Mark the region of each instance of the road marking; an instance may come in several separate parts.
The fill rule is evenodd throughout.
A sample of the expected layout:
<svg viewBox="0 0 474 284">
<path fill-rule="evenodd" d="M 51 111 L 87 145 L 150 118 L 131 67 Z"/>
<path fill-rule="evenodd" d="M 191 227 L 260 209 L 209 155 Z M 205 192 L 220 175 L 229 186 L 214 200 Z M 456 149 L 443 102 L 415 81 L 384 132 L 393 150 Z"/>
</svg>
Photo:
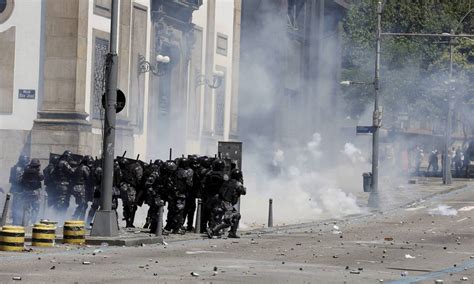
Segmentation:
<svg viewBox="0 0 474 284">
<path fill-rule="evenodd" d="M 440 278 L 447 274 L 454 273 L 464 272 L 466 268 L 467 269 L 471 269 L 474 268 L 474 260 L 468 260 L 461 264 L 456 267 L 452 267 L 437 271 L 434 271 L 423 275 L 410 277 L 405 277 L 401 279 L 388 282 L 387 283 L 395 284 L 416 283 L 423 281 L 426 281 L 434 279 Z"/>
<path fill-rule="evenodd" d="M 186 251 L 186 254 L 192 255 L 197 254 L 220 254 L 225 252 L 219 251 Z"/>
<path fill-rule="evenodd" d="M 465 206 L 467 207 L 463 207 L 458 210 L 459 211 L 468 212 L 472 210 L 474 210 L 474 206 Z"/>
<path fill-rule="evenodd" d="M 408 211 L 414 211 L 426 208 L 425 206 L 421 206 L 421 207 L 408 208 L 404 210 Z"/>
</svg>

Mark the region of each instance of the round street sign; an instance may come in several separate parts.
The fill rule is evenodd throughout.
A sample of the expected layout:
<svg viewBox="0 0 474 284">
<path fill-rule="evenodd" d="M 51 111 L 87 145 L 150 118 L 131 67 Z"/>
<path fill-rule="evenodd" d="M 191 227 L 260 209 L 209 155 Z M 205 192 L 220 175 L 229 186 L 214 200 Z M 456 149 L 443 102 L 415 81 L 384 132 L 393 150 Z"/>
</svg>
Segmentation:
<svg viewBox="0 0 474 284">
<path fill-rule="evenodd" d="M 116 113 L 118 113 L 122 110 L 124 109 L 126 102 L 126 98 L 124 93 L 119 89 L 117 89 L 117 94 L 116 109 Z M 105 93 L 102 97 L 102 105 L 105 110 Z"/>
</svg>

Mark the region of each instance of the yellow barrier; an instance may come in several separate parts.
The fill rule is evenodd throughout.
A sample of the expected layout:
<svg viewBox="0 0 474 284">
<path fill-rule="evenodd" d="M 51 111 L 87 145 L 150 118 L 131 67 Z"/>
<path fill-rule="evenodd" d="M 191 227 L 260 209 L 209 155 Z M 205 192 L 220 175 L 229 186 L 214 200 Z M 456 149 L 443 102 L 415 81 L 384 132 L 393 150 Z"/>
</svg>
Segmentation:
<svg viewBox="0 0 474 284">
<path fill-rule="evenodd" d="M 67 221 L 64 223 L 63 238 L 63 243 L 80 245 L 85 243 L 85 234 L 84 221 Z"/>
<path fill-rule="evenodd" d="M 24 227 L 18 226 L 4 226 L 0 232 L 0 251 L 23 251 L 24 249 L 25 232 Z"/>
<path fill-rule="evenodd" d="M 40 223 L 34 225 L 32 235 L 32 246 L 45 247 L 53 247 L 55 244 L 56 228 L 54 225 L 48 224 L 44 224 Z"/>
</svg>

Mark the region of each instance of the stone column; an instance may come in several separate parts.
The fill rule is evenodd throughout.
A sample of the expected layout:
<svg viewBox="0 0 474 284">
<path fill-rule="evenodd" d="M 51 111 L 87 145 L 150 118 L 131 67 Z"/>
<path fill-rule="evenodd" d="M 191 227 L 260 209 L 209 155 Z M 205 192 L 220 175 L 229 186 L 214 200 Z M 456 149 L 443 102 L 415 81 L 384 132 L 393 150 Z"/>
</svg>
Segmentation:
<svg viewBox="0 0 474 284">
<path fill-rule="evenodd" d="M 89 0 L 46 0 L 44 7 L 44 59 L 44 79 L 44 88 L 40 94 L 42 98 L 38 113 L 38 117 L 35 121 L 32 132 L 31 156 L 46 160 L 50 152 L 61 153 L 67 149 L 80 154 L 92 154 L 91 124 L 85 119 L 89 116 L 86 112 L 85 99 L 87 47 L 88 13 Z"/>
<path fill-rule="evenodd" d="M 231 94 L 231 107 L 230 126 L 229 139 L 238 139 L 238 106 L 239 84 L 239 74 L 240 52 L 240 43 L 241 21 L 241 0 L 234 0 L 234 18 L 232 48 L 232 78 L 231 85 L 232 83 Z"/>
<path fill-rule="evenodd" d="M 207 5 L 207 15 L 206 38 L 205 67 L 203 74 L 208 78 L 212 78 L 214 70 L 215 39 L 215 16 L 216 0 L 208 0 Z M 204 154 L 213 154 L 211 153 L 205 153 L 208 151 L 206 149 L 212 148 L 211 144 L 215 142 L 212 136 L 213 134 L 212 116 L 214 112 L 212 101 L 213 97 L 213 90 L 205 85 L 204 86 L 204 103 L 203 116 L 202 139 L 202 143 L 201 148 Z"/>
</svg>

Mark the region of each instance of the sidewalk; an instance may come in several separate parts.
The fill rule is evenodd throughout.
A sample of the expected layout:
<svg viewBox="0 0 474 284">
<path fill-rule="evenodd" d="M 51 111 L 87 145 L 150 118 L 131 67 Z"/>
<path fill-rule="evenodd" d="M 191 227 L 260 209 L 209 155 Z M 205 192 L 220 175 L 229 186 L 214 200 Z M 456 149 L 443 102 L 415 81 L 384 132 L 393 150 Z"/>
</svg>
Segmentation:
<svg viewBox="0 0 474 284">
<path fill-rule="evenodd" d="M 380 206 L 377 211 L 384 211 L 391 210 L 411 204 L 415 202 L 429 198 L 439 194 L 443 194 L 466 187 L 471 181 L 470 179 L 453 179 L 452 185 L 444 185 L 441 178 L 437 177 L 414 177 L 404 182 L 387 181 L 382 178 L 379 185 L 379 192 Z M 370 193 L 361 192 L 356 194 L 359 206 L 363 207 L 367 206 Z"/>
</svg>

